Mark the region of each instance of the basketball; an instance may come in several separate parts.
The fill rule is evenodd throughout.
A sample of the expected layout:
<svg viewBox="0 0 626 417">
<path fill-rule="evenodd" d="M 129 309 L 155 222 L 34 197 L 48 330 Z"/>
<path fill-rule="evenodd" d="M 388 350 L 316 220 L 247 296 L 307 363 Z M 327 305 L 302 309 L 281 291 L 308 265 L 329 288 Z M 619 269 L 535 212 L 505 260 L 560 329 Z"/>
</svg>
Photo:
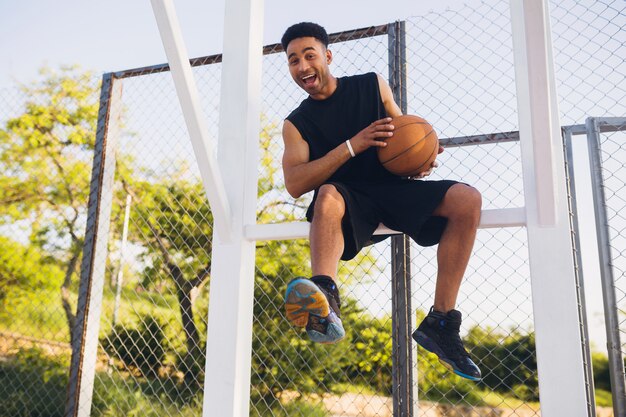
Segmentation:
<svg viewBox="0 0 626 417">
<path fill-rule="evenodd" d="M 377 148 L 378 156 L 381 163 L 388 171 L 399 176 L 416 176 L 421 173 L 428 170 L 438 154 L 439 144 L 437 135 L 433 128 L 427 121 L 420 117 L 412 115 L 402 115 L 391 119 L 394 127 L 393 136 L 385 140 L 388 146 Z"/>
</svg>

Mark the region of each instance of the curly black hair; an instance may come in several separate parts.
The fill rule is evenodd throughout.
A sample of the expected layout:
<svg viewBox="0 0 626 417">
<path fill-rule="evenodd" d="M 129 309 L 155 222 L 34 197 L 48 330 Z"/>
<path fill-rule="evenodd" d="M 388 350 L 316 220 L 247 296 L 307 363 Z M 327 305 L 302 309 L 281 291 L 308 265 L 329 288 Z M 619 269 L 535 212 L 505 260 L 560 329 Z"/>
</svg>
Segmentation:
<svg viewBox="0 0 626 417">
<path fill-rule="evenodd" d="M 329 39 L 327 32 L 323 27 L 315 23 L 309 22 L 301 22 L 291 26 L 286 30 L 281 39 L 281 43 L 284 50 L 286 51 L 289 43 L 294 39 L 304 37 L 313 37 L 321 42 L 326 47 L 328 47 Z"/>
</svg>

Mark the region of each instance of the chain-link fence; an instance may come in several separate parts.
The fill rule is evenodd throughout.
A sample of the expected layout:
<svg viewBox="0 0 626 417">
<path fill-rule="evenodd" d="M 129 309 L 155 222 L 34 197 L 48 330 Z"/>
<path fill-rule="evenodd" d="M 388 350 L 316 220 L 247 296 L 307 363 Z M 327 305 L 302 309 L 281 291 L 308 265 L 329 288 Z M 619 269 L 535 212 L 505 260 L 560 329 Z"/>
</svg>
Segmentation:
<svg viewBox="0 0 626 417">
<path fill-rule="evenodd" d="M 212 220 L 169 71 L 164 65 L 112 74 L 123 85 L 121 133 L 117 139 L 116 170 L 91 414 L 95 416 L 161 415 L 198 416 L 202 407 L 212 228 Z M 90 167 L 98 103 L 97 82 L 71 71 L 52 76 L 37 91 L 0 93 L 0 202 L 0 259 L 0 415 L 60 416 L 64 412 L 70 353 L 70 342 L 79 290 L 78 269 L 86 222 Z M 339 281 L 347 338 L 335 346 L 314 345 L 284 321 L 282 299 L 287 281 L 298 275 L 310 275 L 307 240 L 257 242 L 250 410 L 252 416 L 391 416 L 393 411 L 391 246 L 388 240 L 369 247 L 353 261 L 341 264 Z M 405 24 L 407 111 L 430 120 L 446 147 L 432 179 L 449 178 L 469 183 L 482 191 L 484 209 L 524 207 L 519 144 L 513 136 L 491 134 L 518 131 L 512 45 L 508 2 L 489 1 L 408 19 Z M 477 385 L 453 376 L 423 351 L 418 351 L 414 387 L 423 415 L 540 415 L 526 233 L 523 228 L 480 229 L 457 305 L 464 314 L 462 334 L 485 378 Z M 551 2 L 552 27 L 561 119 L 564 125 L 582 124 L 588 116 L 624 116 L 625 7 L 620 1 Z M 276 45 L 265 49 L 263 78 L 257 222 L 266 224 L 302 220 L 311 196 L 293 200 L 285 193 L 280 165 L 282 152 L 281 121 L 305 97 L 289 76 L 284 56 Z M 389 24 L 345 33 L 334 36 L 332 73 L 337 76 L 373 71 L 390 78 L 396 64 L 389 59 Z M 621 328 L 624 332 L 623 237 L 623 133 L 603 135 L 604 165 Z M 433 303 L 436 249 L 411 246 L 412 300 L 416 322 Z M 216 138 L 219 110 L 220 56 L 194 60 L 194 70 L 210 134 Z M 597 380 L 598 405 L 609 405 L 610 384 Z"/>
</svg>

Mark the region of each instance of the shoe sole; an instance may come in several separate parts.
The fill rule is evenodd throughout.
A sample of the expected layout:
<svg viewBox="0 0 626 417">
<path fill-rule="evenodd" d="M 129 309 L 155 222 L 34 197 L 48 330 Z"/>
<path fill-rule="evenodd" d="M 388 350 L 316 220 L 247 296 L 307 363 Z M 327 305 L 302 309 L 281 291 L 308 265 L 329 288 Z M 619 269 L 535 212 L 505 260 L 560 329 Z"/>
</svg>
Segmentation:
<svg viewBox="0 0 626 417">
<path fill-rule="evenodd" d="M 289 283 L 286 291 L 285 300 L 286 319 L 293 325 L 297 327 L 306 327 L 310 313 L 322 317 L 328 316 L 330 311 L 330 307 L 327 299 L 323 292 L 311 281 L 307 279 L 296 279 Z"/>
<path fill-rule="evenodd" d="M 307 333 L 310 339 L 314 342 L 322 344 L 333 344 L 338 342 L 342 340 L 345 336 L 345 331 L 342 325 L 335 323 L 330 323 L 327 328 L 327 332 L 326 334 L 318 332 L 314 330 L 308 330 Z"/>
<path fill-rule="evenodd" d="M 455 365 L 446 357 L 444 353 L 438 345 L 430 338 L 424 333 L 416 329 L 412 336 L 419 346 L 423 348 L 427 351 L 437 356 L 440 363 L 445 367 L 454 373 L 464 378 L 474 381 L 480 381 L 481 378 L 473 376 L 466 374 L 455 368 Z"/>
</svg>

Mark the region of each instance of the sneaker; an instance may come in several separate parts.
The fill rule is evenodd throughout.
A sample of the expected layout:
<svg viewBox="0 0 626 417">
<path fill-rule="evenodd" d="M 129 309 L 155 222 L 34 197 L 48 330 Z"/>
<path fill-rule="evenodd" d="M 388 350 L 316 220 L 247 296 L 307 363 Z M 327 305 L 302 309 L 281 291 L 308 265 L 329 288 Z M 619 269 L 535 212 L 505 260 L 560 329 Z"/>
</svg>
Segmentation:
<svg viewBox="0 0 626 417">
<path fill-rule="evenodd" d="M 310 315 L 306 328 L 308 336 L 315 342 L 328 344 L 337 342 L 341 340 L 345 337 L 345 331 L 341 319 L 339 293 L 336 285 L 332 279 L 326 276 L 316 276 L 311 279 L 325 296 L 329 305 L 329 314 L 325 317 L 314 315 Z"/>
<path fill-rule="evenodd" d="M 286 315 L 288 320 L 296 327 L 306 327 L 306 331 L 312 341 L 320 343 L 336 343 L 346 335 L 340 318 L 339 299 L 338 290 L 332 279 L 325 276 L 317 276 L 310 279 L 300 277 L 293 280 L 288 284 L 285 297 Z"/>
<path fill-rule="evenodd" d="M 459 376 L 475 381 L 481 380 L 481 371 L 471 359 L 462 342 L 459 334 L 462 317 L 462 314 L 456 310 L 452 310 L 447 313 L 435 312 L 432 307 L 429 313 L 418 327 L 411 337 L 422 347 L 428 351 L 435 354 L 443 365 Z"/>
</svg>

